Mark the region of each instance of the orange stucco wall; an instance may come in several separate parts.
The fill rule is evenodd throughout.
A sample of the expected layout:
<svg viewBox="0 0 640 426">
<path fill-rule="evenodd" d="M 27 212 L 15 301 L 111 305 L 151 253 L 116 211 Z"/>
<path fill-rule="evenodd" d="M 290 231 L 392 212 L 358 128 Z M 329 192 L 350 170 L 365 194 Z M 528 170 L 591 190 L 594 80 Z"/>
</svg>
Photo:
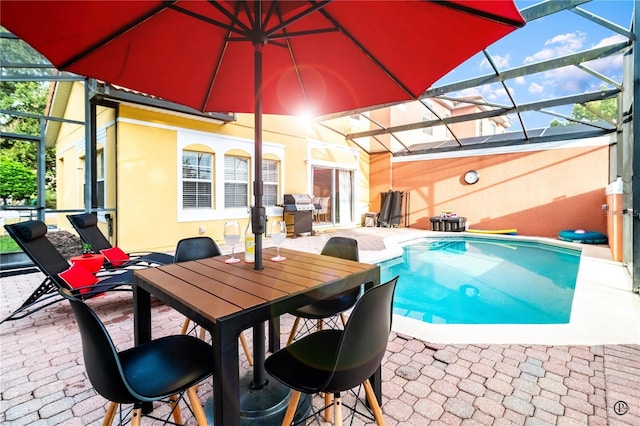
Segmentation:
<svg viewBox="0 0 640 426">
<path fill-rule="evenodd" d="M 466 217 L 470 228 L 490 230 L 516 228 L 521 235 L 556 237 L 560 230 L 581 228 L 606 233 L 607 229 L 606 217 L 601 206 L 606 203 L 605 188 L 609 182 L 609 150 L 607 146 L 558 149 L 538 151 L 402 162 L 390 162 L 389 154 L 371 155 L 371 189 L 372 211 L 378 211 L 380 204 L 380 192 L 391 189 L 410 192 L 409 222 L 411 227 L 430 229 L 429 217 L 439 215 L 442 209 L 455 209 L 458 215 Z M 467 170 L 476 170 L 480 176 L 479 182 L 472 185 L 464 184 L 463 175 Z"/>
</svg>

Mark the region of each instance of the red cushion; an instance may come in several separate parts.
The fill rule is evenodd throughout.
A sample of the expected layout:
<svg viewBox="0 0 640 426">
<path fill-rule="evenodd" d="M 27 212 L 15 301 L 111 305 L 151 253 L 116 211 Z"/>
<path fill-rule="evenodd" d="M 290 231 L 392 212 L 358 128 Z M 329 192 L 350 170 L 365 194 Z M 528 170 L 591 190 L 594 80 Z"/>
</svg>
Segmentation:
<svg viewBox="0 0 640 426">
<path fill-rule="evenodd" d="M 118 247 L 111 247 L 113 248 L 101 250 L 101 253 L 105 256 L 106 260 L 116 267 L 121 266 L 129 260 L 129 255 L 128 255 Z"/>
<path fill-rule="evenodd" d="M 91 273 L 86 268 L 79 264 L 72 264 L 70 268 L 58 274 L 71 288 L 75 289 L 83 287 L 80 291 L 80 293 L 86 293 L 91 289 L 85 288 L 98 282 L 98 278 Z"/>
</svg>

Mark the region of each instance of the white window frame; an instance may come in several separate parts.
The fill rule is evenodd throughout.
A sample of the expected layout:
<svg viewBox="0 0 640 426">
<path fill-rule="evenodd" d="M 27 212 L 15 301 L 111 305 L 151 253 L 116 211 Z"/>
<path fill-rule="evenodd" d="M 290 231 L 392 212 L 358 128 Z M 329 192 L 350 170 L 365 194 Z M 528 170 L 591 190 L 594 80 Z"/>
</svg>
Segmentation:
<svg viewBox="0 0 640 426">
<path fill-rule="evenodd" d="M 106 193 L 105 160 L 105 154 L 104 149 L 99 149 L 101 150 L 96 150 L 96 192 L 97 208 L 102 208 L 103 210 L 106 206 Z M 100 193 L 99 187 L 102 189 L 102 197 L 99 197 Z"/>
<path fill-rule="evenodd" d="M 226 209 L 249 208 L 249 198 L 251 195 L 250 187 L 251 167 L 251 158 L 238 155 L 225 155 L 224 158 L 224 208 Z M 229 194 L 230 187 L 237 188 L 244 188 L 244 194 L 237 195 Z M 246 165 L 246 176 L 238 172 L 237 166 L 241 164 Z M 237 192 L 235 188 L 233 192 Z M 231 201 L 233 205 L 229 205 Z M 241 202 L 236 203 L 236 200 Z M 239 196 L 241 199 L 237 200 Z"/>
<path fill-rule="evenodd" d="M 280 167 L 280 163 L 278 160 L 268 159 L 263 159 L 263 163 L 262 167 L 263 173 L 263 191 L 264 189 L 263 202 L 264 206 L 269 207 L 274 207 L 280 202 L 277 202 L 281 199 L 279 182 L 281 178 Z M 267 199 L 268 195 L 268 188 L 275 188 L 275 198 L 272 203 Z M 275 169 L 275 178 L 271 178 L 274 176 L 269 171 L 272 164 Z"/>
<path fill-rule="evenodd" d="M 205 152 L 185 149 L 181 152 L 181 162 L 182 166 L 179 174 L 180 186 L 182 193 L 181 199 L 180 201 L 183 209 L 212 209 L 214 200 L 214 190 L 215 186 L 214 177 L 214 155 L 209 152 Z M 184 184 L 188 182 L 196 183 L 196 187 L 200 184 L 209 184 L 208 205 L 199 205 L 198 201 L 200 198 L 200 191 L 196 191 L 196 206 L 185 206 Z M 185 169 L 185 155 L 196 155 L 196 164 L 192 166 L 195 167 L 196 175 L 195 177 L 185 177 L 184 173 Z M 210 159 L 208 167 L 201 164 L 200 159 L 205 157 Z M 202 197 L 206 194 L 202 191 Z"/>
<path fill-rule="evenodd" d="M 212 209 L 183 209 L 182 204 L 182 186 L 178 184 L 177 205 L 177 219 L 179 223 L 212 220 L 246 219 L 250 216 L 246 208 L 224 208 L 224 154 L 236 154 L 241 150 L 250 160 L 250 164 L 254 164 L 254 144 L 253 140 L 170 126 L 158 125 L 163 128 L 169 128 L 177 132 L 176 154 L 177 158 L 176 167 L 178 171 L 178 176 L 181 176 L 181 151 L 186 150 L 201 151 L 203 146 L 213 153 L 214 163 L 213 167 L 214 173 L 214 200 Z M 264 141 L 262 149 L 263 155 L 279 161 L 279 189 L 284 188 L 285 164 L 285 145 Z M 253 204 L 252 184 L 250 181 L 250 204 Z M 253 178 L 253 170 L 250 169 L 251 179 Z"/>
</svg>

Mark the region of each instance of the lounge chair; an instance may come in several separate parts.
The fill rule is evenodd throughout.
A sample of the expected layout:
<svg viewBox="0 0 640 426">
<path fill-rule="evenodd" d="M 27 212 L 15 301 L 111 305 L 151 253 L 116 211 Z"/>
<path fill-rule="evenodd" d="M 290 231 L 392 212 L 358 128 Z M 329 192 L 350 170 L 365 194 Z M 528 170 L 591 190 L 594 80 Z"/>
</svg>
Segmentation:
<svg viewBox="0 0 640 426">
<path fill-rule="evenodd" d="M 114 257 L 125 260 L 122 262 L 114 261 L 110 262 L 107 260 L 104 267 L 121 267 L 145 265 L 160 265 L 169 264 L 174 262 L 174 256 L 166 253 L 155 252 L 135 253 L 124 253 L 116 247 L 112 246 L 108 240 L 100 230 L 97 225 L 97 215 L 94 213 L 82 213 L 84 214 L 66 215 L 69 221 L 84 243 L 88 244 L 95 253 L 104 253 L 106 258 L 110 259 L 109 252 L 114 251 L 119 253 Z"/>
<path fill-rule="evenodd" d="M 62 299 L 58 292 L 58 288 L 67 288 L 80 299 L 87 299 L 122 286 L 128 286 L 127 290 L 131 290 L 133 270 L 126 270 L 97 278 L 98 282 L 89 284 L 95 277 L 84 285 L 74 285 L 86 278 L 94 277 L 86 270 L 75 268 L 64 258 L 46 236 L 48 228 L 44 222 L 36 220 L 32 220 L 23 222 L 4 226 L 9 234 L 45 276 L 43 281 L 19 308 L 1 322 L 23 318 L 45 307 L 56 303 Z"/>
</svg>

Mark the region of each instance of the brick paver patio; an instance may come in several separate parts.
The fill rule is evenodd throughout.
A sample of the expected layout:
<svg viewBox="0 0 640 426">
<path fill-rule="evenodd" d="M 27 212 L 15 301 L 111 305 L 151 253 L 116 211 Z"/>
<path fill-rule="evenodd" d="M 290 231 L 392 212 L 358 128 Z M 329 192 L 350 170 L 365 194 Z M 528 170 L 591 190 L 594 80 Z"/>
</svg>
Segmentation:
<svg viewBox="0 0 640 426">
<path fill-rule="evenodd" d="M 453 345 L 435 344 L 392 332 L 383 366 L 383 412 L 387 425 L 623 425 L 640 425 L 640 345 L 560 346 L 520 345 Z M 4 425 L 100 425 L 108 402 L 93 390 L 85 374 L 80 340 L 69 304 L 60 302 L 21 320 L 2 323 L 0 327 L 0 410 L 0 422 Z M 133 345 L 131 292 L 117 292 L 89 301 L 102 318 L 120 350 Z M 22 302 L 43 277 L 39 272 L 2 278 L 0 311 L 3 317 Z M 166 306 L 155 304 L 153 313 L 154 337 L 180 332 L 182 316 Z M 282 320 L 283 343 L 291 326 L 292 318 L 285 316 Z M 212 387 L 205 383 L 199 390 L 203 404 Z M 357 417 L 353 425 L 374 424 Z M 184 410 L 188 424 L 196 424 Z M 145 417 L 143 425 L 156 424 Z M 162 406 L 153 413 L 167 412 Z M 251 333 L 245 332 L 250 341 Z"/>
</svg>

